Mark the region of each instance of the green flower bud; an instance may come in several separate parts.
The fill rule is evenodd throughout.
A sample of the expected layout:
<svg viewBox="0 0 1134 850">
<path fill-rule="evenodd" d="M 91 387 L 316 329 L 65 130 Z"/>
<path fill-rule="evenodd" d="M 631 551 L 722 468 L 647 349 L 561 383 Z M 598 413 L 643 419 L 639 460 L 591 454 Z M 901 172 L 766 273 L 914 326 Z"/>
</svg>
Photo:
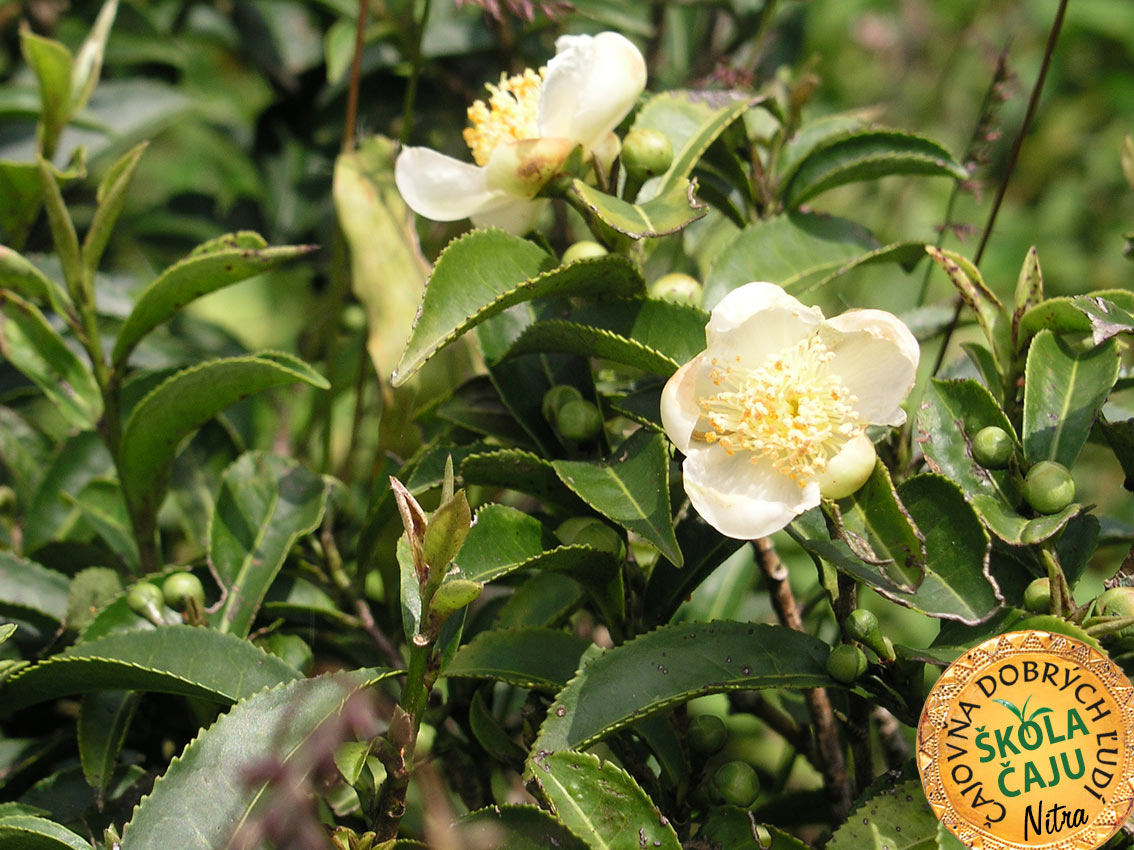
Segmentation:
<svg viewBox="0 0 1134 850">
<path fill-rule="evenodd" d="M 603 419 L 596 405 L 588 401 L 580 399 L 567 402 L 559 409 L 556 421 L 556 426 L 559 433 L 564 439 L 580 442 L 592 440 L 601 433 L 603 425 Z"/>
<path fill-rule="evenodd" d="M 728 730 L 721 718 L 713 714 L 694 715 L 689 722 L 687 732 L 687 740 L 689 748 L 692 752 L 702 756 L 708 756 L 714 754 L 722 748 L 728 739 Z"/>
<path fill-rule="evenodd" d="M 678 272 L 673 272 L 662 276 L 650 284 L 648 291 L 651 297 L 689 306 L 700 306 L 702 299 L 702 287 L 699 281 L 689 275 Z"/>
<path fill-rule="evenodd" d="M 972 440 L 972 453 L 974 460 L 982 466 L 989 469 L 1000 469 L 1006 467 L 1014 451 L 1014 445 L 1012 437 L 1003 429 L 997 426 L 988 426 L 978 431 Z"/>
<path fill-rule="evenodd" d="M 849 644 L 840 644 L 832 649 L 828 657 L 826 666 L 829 674 L 835 680 L 844 684 L 851 684 L 859 678 L 866 670 L 868 665 L 867 658 L 859 647 Z"/>
<path fill-rule="evenodd" d="M 342 328 L 346 331 L 354 333 L 363 331 L 367 328 L 368 322 L 367 314 L 365 309 L 362 305 L 355 303 L 345 305 L 340 315 L 340 321 Z"/>
<path fill-rule="evenodd" d="M 594 517 L 573 517 L 560 524 L 555 533 L 559 540 L 566 545 L 582 545 L 611 554 L 620 559 L 625 556 L 625 544 L 620 534 L 613 528 L 604 522 Z"/>
<path fill-rule="evenodd" d="M 126 603 L 130 610 L 139 615 L 145 617 L 156 624 L 161 624 L 164 620 L 161 613 L 164 601 L 163 591 L 153 583 L 146 581 L 141 581 L 132 586 L 126 596 Z"/>
<path fill-rule="evenodd" d="M 1029 470 L 1026 476 L 1024 486 L 1024 498 L 1033 509 L 1042 514 L 1052 514 L 1064 510 L 1075 498 L 1075 484 L 1068 469 L 1061 464 L 1053 461 L 1039 461 Z"/>
<path fill-rule="evenodd" d="M 870 610 L 859 608 L 850 613 L 844 623 L 844 630 L 848 637 L 869 647 L 882 659 L 888 661 L 894 660 L 895 656 L 891 642 L 882 633 L 877 618 Z"/>
<path fill-rule="evenodd" d="M 664 173 L 671 165 L 674 155 L 672 144 L 667 136 L 659 131 L 651 129 L 636 129 L 628 133 L 622 142 L 621 162 L 628 176 L 634 179 L 643 180 Z"/>
<path fill-rule="evenodd" d="M 710 779 L 710 795 L 718 804 L 737 806 L 746 809 L 753 805 L 759 795 L 760 787 L 759 779 L 754 769 L 747 762 L 737 761 L 730 761 L 721 765 Z"/>
<path fill-rule="evenodd" d="M 543 398 L 541 408 L 544 419 L 554 426 L 557 422 L 559 410 L 568 402 L 582 400 L 582 394 L 574 386 L 566 384 L 560 384 L 552 387 L 546 392 Z"/>
<path fill-rule="evenodd" d="M 8 516 L 13 513 L 18 500 L 17 495 L 13 489 L 6 485 L 0 485 L 0 516 Z"/>
<path fill-rule="evenodd" d="M 1045 614 L 1050 612 L 1051 588 L 1049 578 L 1036 578 L 1025 588 L 1023 599 L 1023 607 L 1030 612 Z"/>
<path fill-rule="evenodd" d="M 205 595 L 202 583 L 195 575 L 186 571 L 179 571 L 170 575 L 163 583 L 163 592 L 165 603 L 174 610 L 183 611 L 193 602 L 198 609 L 203 608 Z"/>
<path fill-rule="evenodd" d="M 609 252 L 604 246 L 596 242 L 588 240 L 582 240 L 576 242 L 569 246 L 563 254 L 561 264 L 565 265 L 585 259 L 595 258 L 607 255 Z"/>
<path fill-rule="evenodd" d="M 863 486 L 873 473 L 876 463 L 877 455 L 874 445 L 865 434 L 860 434 L 845 445 L 842 450 L 831 459 L 818 480 L 821 496 L 828 499 L 841 499 L 851 495 Z"/>
</svg>

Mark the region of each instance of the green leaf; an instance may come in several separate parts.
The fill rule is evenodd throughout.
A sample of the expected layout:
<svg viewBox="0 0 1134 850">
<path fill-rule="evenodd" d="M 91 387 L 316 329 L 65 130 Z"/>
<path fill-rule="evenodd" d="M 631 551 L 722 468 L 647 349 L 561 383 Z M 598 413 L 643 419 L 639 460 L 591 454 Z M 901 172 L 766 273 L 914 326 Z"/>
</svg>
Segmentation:
<svg viewBox="0 0 1134 850">
<path fill-rule="evenodd" d="M 136 572 L 141 567 L 140 556 L 122 490 L 116 481 L 100 478 L 96 478 L 86 483 L 76 497 L 64 491 L 60 494 L 65 500 L 74 504 L 85 521 L 93 528 L 114 553 L 118 555 L 126 566 Z"/>
<path fill-rule="evenodd" d="M 148 142 L 143 142 L 130 150 L 111 167 L 100 184 L 97 195 L 98 206 L 90 226 L 84 238 L 81 255 L 87 275 L 93 278 L 116 222 L 123 208 L 132 179 L 142 155 L 148 146 Z M 117 4 L 117 0 L 108 0 L 104 10 Z"/>
<path fill-rule="evenodd" d="M 60 135 L 70 115 L 71 95 L 72 59 L 70 51 L 62 43 L 34 34 L 25 23 L 20 30 L 21 50 L 27 63 L 34 71 L 39 84 L 41 108 L 37 134 L 40 153 L 47 159 L 52 158 Z"/>
<path fill-rule="evenodd" d="M 533 243 L 494 229 L 473 231 L 451 242 L 438 258 L 423 297 L 420 309 L 405 350 L 391 380 L 395 386 L 402 384 L 440 349 L 488 318 L 517 303 L 550 296 L 595 296 L 612 297 L 643 294 L 645 286 L 641 276 L 625 258 L 610 255 L 552 268 L 553 258 Z"/>
<path fill-rule="evenodd" d="M 771 844 L 766 844 L 755 833 L 756 824 L 748 811 L 734 806 L 721 806 L 710 808 L 697 835 L 721 850 L 807 850 L 808 845 L 774 827 L 764 826 L 771 838 Z"/>
<path fill-rule="evenodd" d="M 527 328 L 512 347 L 508 356 L 539 351 L 557 351 L 607 359 L 667 376 L 705 349 L 705 327 L 709 316 L 700 309 L 652 299 L 605 301 L 600 305 L 585 306 L 574 311 L 566 318 L 538 321 Z"/>
<path fill-rule="evenodd" d="M 847 820 L 834 834 L 826 846 L 830 850 L 937 850 L 938 821 L 926 799 L 919 780 L 913 779 L 904 782 L 883 786 L 863 801 L 859 808 L 851 812 Z"/>
<path fill-rule="evenodd" d="M 326 380 L 297 358 L 281 352 L 262 352 L 254 355 L 209 361 L 178 372 L 149 393 L 134 409 L 123 431 L 120 470 L 128 501 L 137 504 L 149 504 L 155 510 L 164 489 L 169 469 L 183 440 L 204 423 L 232 404 L 250 395 L 279 385 L 302 382 L 321 389 L 329 388 Z"/>
<path fill-rule="evenodd" d="M 91 850 L 90 844 L 72 831 L 49 819 L 31 815 L 11 815 L 0 819 L 0 850 Z"/>
<path fill-rule="evenodd" d="M 1030 522 L 1015 510 L 1021 499 L 1020 485 L 1009 470 L 987 470 L 972 459 L 971 441 L 983 427 L 997 426 L 1014 435 L 1011 424 L 988 390 L 974 380 L 931 380 L 917 417 L 917 438 L 931 470 L 943 474 L 959 486 L 990 530 L 1000 538 L 1015 545 L 1023 544 L 1023 531 Z M 1078 510 L 1077 505 L 1062 521 L 1069 520 Z"/>
<path fill-rule="evenodd" d="M 839 113 L 824 116 L 812 121 L 808 121 L 801 126 L 785 144 L 777 161 L 777 182 L 783 185 L 789 181 L 802 161 L 819 146 L 844 137 L 863 128 L 866 123 L 873 119 L 872 110 L 868 108 L 860 111 Z"/>
<path fill-rule="evenodd" d="M 1124 333 L 1134 333 L 1134 314 L 1103 297 L 1077 296 L 1072 299 L 1072 304 L 1087 316 L 1091 324 L 1092 334 L 1095 344 L 1099 345 L 1114 336 Z"/>
<path fill-rule="evenodd" d="M 829 139 L 813 149 L 800 163 L 781 192 L 785 205 L 792 208 L 827 190 L 849 183 L 896 175 L 948 176 L 960 181 L 967 179 L 968 173 L 943 146 L 925 137 L 899 131 L 866 129 Z"/>
<path fill-rule="evenodd" d="M 776 687 L 805 688 L 835 686 L 825 670 L 829 647 L 815 637 L 779 626 L 721 621 L 709 624 L 693 623 L 665 626 L 602 653 L 585 665 L 559 693 L 532 748 L 536 760 L 535 771 L 543 754 L 569 749 L 582 749 L 648 715 L 705 694 Z"/>
<path fill-rule="evenodd" d="M 549 320 L 534 324 L 521 336 L 509 353 L 510 356 L 544 352 L 558 352 L 605 359 L 641 370 L 668 376 L 677 370 L 679 363 L 654 349 L 605 329 L 564 320 Z"/>
<path fill-rule="evenodd" d="M 125 737 L 141 695 L 131 691 L 108 690 L 84 695 L 81 701 L 77 725 L 79 751 L 84 777 L 95 793 L 97 800 L 101 801 L 112 778 Z"/>
<path fill-rule="evenodd" d="M 509 488 L 535 497 L 544 502 L 550 502 L 574 513 L 587 512 L 586 504 L 561 481 L 552 463 L 532 453 L 518 449 L 503 449 L 498 451 L 480 452 L 469 455 L 461 464 L 460 471 L 466 483 L 494 487 Z"/>
<path fill-rule="evenodd" d="M 95 426 L 102 413 L 102 398 L 97 384 L 88 366 L 71 350 L 35 305 L 13 294 L 0 291 L 0 354 L 40 388 L 70 424 L 81 429 Z"/>
<path fill-rule="evenodd" d="M 77 434 L 66 441 L 46 471 L 28 512 L 24 535 L 25 551 L 32 552 L 49 541 L 66 539 L 74 530 L 81 515 L 73 504 L 62 497 L 62 492 L 79 493 L 87 483 L 96 478 L 113 475 L 114 463 L 101 439 L 94 431 L 85 431 Z"/>
<path fill-rule="evenodd" d="M 564 546 L 535 518 L 514 508 L 490 504 L 480 509 L 456 561 L 457 571 L 451 575 L 466 580 L 486 583 L 521 570 L 538 570 L 564 572 L 582 583 L 595 597 L 609 617 L 623 614 L 624 596 L 619 562 L 613 555 L 580 545 Z"/>
<path fill-rule="evenodd" d="M 0 245 L 0 289 L 5 289 L 28 301 L 35 301 L 66 304 L 69 299 L 65 291 L 60 288 L 38 268 L 20 254 L 4 245 Z M 4 187 L 0 183 L 0 193 Z"/>
<path fill-rule="evenodd" d="M 1077 298 L 1102 299 L 1108 301 L 1127 312 L 1134 312 L 1134 293 L 1126 290 L 1101 290 L 1085 294 L 1085 296 L 1048 298 L 1028 310 L 1021 318 L 1017 346 L 1018 350 L 1022 350 L 1030 339 L 1041 330 L 1049 329 L 1057 333 L 1089 333 L 1093 331 L 1090 319 L 1076 304 Z"/>
<path fill-rule="evenodd" d="M 497 612 L 493 624 L 495 628 L 549 627 L 561 624 L 584 601 L 585 592 L 577 582 L 566 575 L 550 572 L 536 572 L 517 586 Z"/>
<path fill-rule="evenodd" d="M 103 5 L 91 29 L 75 57 L 71 75 L 69 115 L 76 115 L 87 103 L 99 80 L 106 44 L 118 9 L 118 0 L 106 0 Z"/>
<path fill-rule="evenodd" d="M 925 249 L 932 259 L 943 269 L 966 304 L 973 312 L 986 337 L 997 364 L 1001 377 L 1009 375 L 1012 363 L 1011 322 L 1000 300 L 985 284 L 979 270 L 965 257 L 955 252 L 927 245 Z"/>
<path fill-rule="evenodd" d="M 672 827 L 646 794 L 630 775 L 611 762 L 601 762 L 598 757 L 587 753 L 557 752 L 541 760 L 534 775 L 543 793 L 560 819 L 573 834 L 581 838 L 594 850 L 641 850 L 642 846 L 664 850 L 681 850 L 681 845 Z"/>
<path fill-rule="evenodd" d="M 121 632 L 77 644 L 21 672 L 0 685 L 0 709 L 5 715 L 34 704 L 69 695 L 119 689 L 160 692 L 195 697 L 229 704 L 245 699 L 264 688 L 299 678 L 300 674 L 283 661 L 244 640 L 206 628 L 172 625 L 156 629 Z"/>
<path fill-rule="evenodd" d="M 1044 289 L 1043 278 L 1036 248 L 1032 245 L 1026 256 L 1016 286 L 1011 328 L 1013 351 L 1019 353 L 1022 349 L 1020 331 L 1020 324 L 1025 314 L 1033 308 L 1043 302 Z"/>
<path fill-rule="evenodd" d="M 669 502 L 669 467 L 665 439 L 659 434 L 648 429 L 640 429 L 630 436 L 605 460 L 599 462 L 558 460 L 551 462 L 560 479 L 595 510 L 653 544 L 673 563 L 681 565 L 682 557 L 674 534 Z"/>
<path fill-rule="evenodd" d="M 434 409 L 438 417 L 482 435 L 499 439 L 509 443 L 528 444 L 527 435 L 503 402 L 492 379 L 484 375 L 478 375 L 467 380 Z"/>
<path fill-rule="evenodd" d="M 848 220 L 821 214 L 796 212 L 754 223 L 738 232 L 713 262 L 705 282 L 703 304 L 710 309 L 733 289 L 755 280 L 773 282 L 792 292 L 809 289 L 854 259 L 874 251 L 879 245 L 862 226 Z"/>
<path fill-rule="evenodd" d="M 881 570 L 891 583 L 907 591 L 914 591 L 921 583 L 926 571 L 926 548 L 924 536 L 896 494 L 885 464 L 878 460 L 870 477 L 858 491 L 837 503 L 845 542 L 858 557 Z"/>
<path fill-rule="evenodd" d="M 362 688 L 393 675 L 394 671 L 363 671 L 289 682 L 245 699 L 193 740 L 153 786 L 153 791 L 140 802 L 124 832 L 121 850 L 215 850 L 232 847 L 237 828 L 259 814 L 257 805 L 270 791 L 269 780 L 261 770 L 266 763 L 277 764 L 280 770 L 307 771 L 310 761 L 327 754 L 312 752 L 312 739 L 328 731 L 326 726 L 340 716 L 347 701 Z M 248 778 L 259 769 L 255 780 Z"/>
<path fill-rule="evenodd" d="M 671 190 L 691 175 L 694 167 L 715 140 L 755 102 L 753 98 L 726 91 L 671 91 L 652 96 L 638 110 L 632 129 L 652 129 L 663 133 L 673 145 L 674 155 L 672 163 L 665 173 L 646 182 L 639 194 L 638 200 L 647 201 Z"/>
<path fill-rule="evenodd" d="M 511 850 L 546 850 L 550 847 L 560 850 L 591 850 L 590 846 L 584 843 L 547 812 L 534 806 L 521 806 L 503 805 L 478 810 L 465 815 L 455 824 L 459 845 L 463 847 L 496 847 Z"/>
<path fill-rule="evenodd" d="M 518 687 L 554 692 L 562 688 L 575 673 L 580 659 L 589 642 L 569 632 L 544 628 L 525 628 L 521 629 L 496 629 L 483 632 L 459 650 L 443 672 L 446 677 L 490 679 L 509 683 Z"/>
<path fill-rule="evenodd" d="M 0 234 L 7 232 L 6 240 L 12 248 L 21 249 L 31 228 L 40 214 L 44 192 L 38 162 L 17 162 L 0 159 L 0 195 L 6 202 L 0 205 Z M 57 182 L 63 183 L 85 176 L 85 148 L 79 147 L 74 151 L 70 162 L 62 171 L 52 166 Z"/>
<path fill-rule="evenodd" d="M 140 294 L 131 312 L 119 332 L 112 355 L 113 363 L 117 366 L 124 364 L 139 341 L 193 300 L 267 271 L 289 260 L 309 254 L 315 247 L 306 245 L 270 247 L 257 234 L 242 232 L 227 235 L 198 248 L 186 258 L 169 267 Z"/>
<path fill-rule="evenodd" d="M 570 191 L 586 209 L 600 221 L 617 232 L 635 240 L 674 233 L 706 215 L 709 207 L 695 199 L 696 182 L 683 178 L 673 182 L 666 192 L 640 205 L 630 203 L 602 192 L 577 179 L 573 181 Z"/>
<path fill-rule="evenodd" d="M 899 497 L 924 537 L 927 557 L 925 577 L 912 595 L 883 593 L 898 602 L 933 617 L 957 620 L 972 625 L 985 621 L 1001 608 L 1004 601 L 989 569 L 990 540 L 973 509 L 968 505 L 961 490 L 946 477 L 924 473 L 909 479 L 898 488 Z"/>
<path fill-rule="evenodd" d="M 378 375 L 386 377 L 396 365 L 407 328 L 412 324 L 429 271 L 429 265 L 421 255 L 413 225 L 413 215 L 398 192 L 394 180 L 396 141 L 380 136 L 361 139 L 356 149 L 340 154 L 334 163 L 333 194 L 337 218 L 350 250 L 350 277 L 352 290 L 367 311 L 368 327 L 367 348 Z M 350 52 L 354 50 L 354 31 L 350 28 Z"/>
<path fill-rule="evenodd" d="M 37 162 L 43 195 L 43 201 L 54 244 L 62 269 L 69 293 L 74 300 L 79 300 L 79 294 L 84 288 L 80 249 L 75 228 L 62 196 L 56 172 L 50 162 L 41 157 Z"/>
<path fill-rule="evenodd" d="M 208 616 L 215 629 L 245 637 L 265 596 L 297 539 L 317 528 L 325 512 L 329 489 L 327 482 L 292 460 L 264 452 L 247 452 L 223 472 L 209 529 L 209 559 L 224 589 L 222 605 Z"/>
<path fill-rule="evenodd" d="M 1023 453 L 1029 463 L 1052 459 L 1069 468 L 1073 465 L 1088 437 L 1097 415 L 1118 376 L 1119 356 L 1116 343 L 1110 340 L 1083 353 L 1073 350 L 1051 331 L 1043 331 L 1036 336 L 1029 349 L 1025 373 L 1023 423 Z"/>
<path fill-rule="evenodd" d="M 25 620 L 52 630 L 56 629 L 65 617 L 70 582 L 66 576 L 18 556 L 10 551 L 0 550 L 0 614 L 6 618 Z"/>
<path fill-rule="evenodd" d="M 693 511 L 677 524 L 675 534 L 686 563 L 679 567 L 663 557 L 656 563 L 649 576 L 643 609 L 647 624 L 654 626 L 668 622 L 686 598 L 745 542 L 722 535 L 710 526 Z"/>
<path fill-rule="evenodd" d="M 15 623 L 7 623 L 0 626 L 0 645 L 5 642 L 17 631 L 18 627 Z"/>
</svg>

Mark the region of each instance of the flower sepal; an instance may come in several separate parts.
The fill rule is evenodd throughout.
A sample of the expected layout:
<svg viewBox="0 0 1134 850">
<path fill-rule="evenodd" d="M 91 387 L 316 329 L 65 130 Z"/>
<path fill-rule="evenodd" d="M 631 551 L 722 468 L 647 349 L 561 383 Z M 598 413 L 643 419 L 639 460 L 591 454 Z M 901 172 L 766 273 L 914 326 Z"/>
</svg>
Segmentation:
<svg viewBox="0 0 1134 850">
<path fill-rule="evenodd" d="M 486 167 L 486 180 L 489 189 L 503 191 L 515 196 L 533 198 L 555 177 L 569 170 L 570 161 L 574 159 L 581 162 L 581 146 L 569 139 L 554 137 L 544 137 L 500 144 L 495 149 Z"/>
</svg>

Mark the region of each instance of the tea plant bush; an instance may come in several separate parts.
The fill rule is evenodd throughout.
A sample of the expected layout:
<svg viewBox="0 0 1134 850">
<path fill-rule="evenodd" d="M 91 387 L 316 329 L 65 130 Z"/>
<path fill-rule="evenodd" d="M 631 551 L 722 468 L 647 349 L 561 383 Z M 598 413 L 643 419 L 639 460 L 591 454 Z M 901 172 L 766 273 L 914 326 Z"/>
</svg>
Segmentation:
<svg viewBox="0 0 1134 850">
<path fill-rule="evenodd" d="M 407 847 L 740 848 L 956 846 L 928 809 L 909 756 L 913 730 L 935 672 L 982 639 L 1021 627 L 1061 632 L 1101 647 L 1128 670 L 1134 658 L 1129 480 L 1134 476 L 1134 415 L 1127 400 L 1134 307 L 1128 262 L 1134 157 L 1123 55 L 1134 20 L 1116 4 L 850 4 L 388 3 L 107 3 L 1 7 L 0 186 L 0 846 L 38 848 Z"/>
</svg>

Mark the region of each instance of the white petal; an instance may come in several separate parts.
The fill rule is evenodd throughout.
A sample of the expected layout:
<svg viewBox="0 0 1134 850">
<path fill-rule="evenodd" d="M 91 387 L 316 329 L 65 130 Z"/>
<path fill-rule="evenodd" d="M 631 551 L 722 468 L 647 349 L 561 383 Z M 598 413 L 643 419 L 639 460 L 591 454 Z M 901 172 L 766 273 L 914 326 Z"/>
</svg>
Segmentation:
<svg viewBox="0 0 1134 850">
<path fill-rule="evenodd" d="M 844 384 L 857 399 L 856 408 L 865 423 L 896 426 L 905 422 L 905 412 L 899 407 L 915 381 L 920 351 L 917 341 L 907 327 L 894 315 L 880 310 L 851 310 L 825 322 L 820 332 L 821 338 L 835 356 L 830 363 L 831 372 L 840 376 Z"/>
<path fill-rule="evenodd" d="M 504 203 L 473 214 L 471 218 L 474 225 L 478 227 L 497 227 L 515 235 L 523 235 L 532 230 L 539 216 L 548 203 L 547 199 L 538 198 L 533 200 L 511 198 Z"/>
<path fill-rule="evenodd" d="M 562 36 L 556 41 L 557 54 L 548 64 L 546 77 L 542 86 L 538 121 L 541 136 L 561 136 L 579 142 L 589 149 L 603 141 L 628 113 L 645 87 L 646 71 L 644 59 L 634 44 L 616 32 L 605 32 L 595 36 Z"/>
<path fill-rule="evenodd" d="M 663 426 L 670 439 L 681 452 L 688 454 L 692 435 L 700 416 L 696 390 L 698 372 L 700 368 L 703 355 L 699 355 L 676 371 L 670 378 L 663 389 L 660 407 Z"/>
<path fill-rule="evenodd" d="M 722 361 L 734 361 L 738 356 L 748 368 L 757 368 L 770 356 L 786 349 L 815 332 L 822 323 L 822 313 L 817 308 L 807 307 L 777 285 L 766 282 L 753 282 L 731 291 L 714 308 L 706 329 L 707 347 L 712 356 Z"/>
<path fill-rule="evenodd" d="M 820 503 L 818 484 L 813 482 L 801 487 L 789 477 L 775 471 L 767 461 L 752 463 L 744 452 L 730 456 L 718 446 L 695 445 L 683 465 L 684 486 L 694 507 L 705 520 L 724 535 L 738 539 L 752 539 L 768 535 L 783 528 L 797 515 Z"/>
<path fill-rule="evenodd" d="M 436 221 L 457 221 L 509 200 L 505 193 L 488 189 L 484 169 L 422 147 L 408 147 L 402 149 L 395 163 L 395 183 L 404 200 L 416 212 L 426 218 Z"/>
</svg>

